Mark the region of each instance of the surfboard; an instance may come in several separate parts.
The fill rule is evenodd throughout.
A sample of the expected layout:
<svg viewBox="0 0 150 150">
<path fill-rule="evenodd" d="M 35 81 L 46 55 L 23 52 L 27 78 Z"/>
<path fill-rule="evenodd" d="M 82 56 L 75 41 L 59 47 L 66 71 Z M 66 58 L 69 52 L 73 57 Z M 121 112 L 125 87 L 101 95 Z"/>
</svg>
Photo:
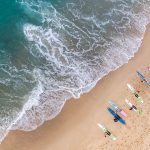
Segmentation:
<svg viewBox="0 0 150 150">
<path fill-rule="evenodd" d="M 150 86 L 150 82 L 146 80 L 143 74 L 136 70 L 137 73 L 141 80 L 146 83 L 146 85 Z"/>
<path fill-rule="evenodd" d="M 124 120 L 117 114 L 110 108 L 108 106 L 107 110 L 110 112 L 111 115 L 118 119 L 119 122 L 124 125 L 126 124 L 125 120 Z"/>
<path fill-rule="evenodd" d="M 118 112 L 125 117 L 127 117 L 127 116 L 126 112 L 119 108 L 115 103 L 110 100 L 108 101 L 111 106 Z"/>
<path fill-rule="evenodd" d="M 131 85 L 127 83 L 127 86 L 130 90 L 135 96 L 138 101 L 142 103 L 144 103 L 143 99 L 141 98 L 137 92 Z"/>
<path fill-rule="evenodd" d="M 134 105 L 127 99 L 125 99 L 125 101 L 130 108 Z M 138 109 L 134 109 L 134 107 L 132 110 L 139 114 L 143 113 L 142 112 L 142 111 Z"/>
<path fill-rule="evenodd" d="M 99 123 L 97 124 L 100 129 L 105 133 L 109 133 L 108 132 L 110 133 L 109 137 L 113 140 L 114 140 L 118 139 L 113 135 L 112 134 L 111 132 L 107 130 L 104 126 Z"/>
</svg>

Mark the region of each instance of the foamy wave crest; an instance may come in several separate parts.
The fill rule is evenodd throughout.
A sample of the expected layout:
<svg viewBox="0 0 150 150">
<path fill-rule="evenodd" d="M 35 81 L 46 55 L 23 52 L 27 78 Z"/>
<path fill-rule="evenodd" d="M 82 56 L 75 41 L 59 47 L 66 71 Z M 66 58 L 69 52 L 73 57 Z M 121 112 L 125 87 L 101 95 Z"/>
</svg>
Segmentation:
<svg viewBox="0 0 150 150">
<path fill-rule="evenodd" d="M 26 93 L 29 93 L 30 97 L 33 86 L 35 86 L 36 82 L 33 77 L 31 72 L 25 68 L 19 69 L 19 70 L 10 63 L 6 64 L 1 64 L 0 67 L 0 73 L 1 71 L 0 80 L 0 99 L 1 103 L 0 107 L 1 111 L 0 118 L 0 125 L 1 123 L 0 130 L 0 141 L 2 141 L 12 127 L 12 124 L 18 115 L 18 111 L 19 113 L 23 104 L 24 105 L 26 102 L 27 97 Z M 8 62 L 10 62 L 9 57 L 4 55 L 1 55 L 5 61 L 6 62 L 5 56 L 6 57 L 8 57 Z M 35 101 L 31 101 L 34 102 L 35 105 Z M 32 83 L 32 86 L 29 86 L 31 85 Z M 8 92 L 5 91 L 8 90 Z"/>
<path fill-rule="evenodd" d="M 19 115 L 14 120 L 10 128 L 8 129 L 19 129 L 28 131 L 36 128 L 42 124 L 45 120 L 49 120 L 55 117 L 61 110 L 66 100 L 72 97 L 77 98 L 82 94 L 91 90 L 101 78 L 108 74 L 111 71 L 116 69 L 128 61 L 138 49 L 140 45 L 147 25 L 149 21 L 148 14 L 150 13 L 149 6 L 150 2 L 142 0 L 136 1 L 121 1 L 123 0 L 113 1 L 108 0 L 106 1 L 86 0 L 82 1 L 75 0 L 71 2 L 69 0 L 63 1 L 58 1 L 52 3 L 42 0 L 19 0 L 18 2 L 21 4 L 28 16 L 29 15 L 28 10 L 33 18 L 39 16 L 38 24 L 26 23 L 23 28 L 25 36 L 28 42 L 28 49 L 30 53 L 38 62 L 34 69 L 34 78 L 36 81 L 36 86 L 31 91 L 28 96 L 28 100 Z"/>
</svg>

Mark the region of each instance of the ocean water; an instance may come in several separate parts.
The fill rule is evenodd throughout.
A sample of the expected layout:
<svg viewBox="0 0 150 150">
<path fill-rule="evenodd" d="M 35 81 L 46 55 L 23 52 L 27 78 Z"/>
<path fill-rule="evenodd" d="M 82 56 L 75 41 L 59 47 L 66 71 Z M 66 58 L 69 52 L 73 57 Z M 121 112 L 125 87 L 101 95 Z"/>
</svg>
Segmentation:
<svg viewBox="0 0 150 150">
<path fill-rule="evenodd" d="M 102 77 L 106 75 L 111 71 L 116 69 L 128 61 L 137 52 L 144 34 L 146 26 L 149 22 L 150 6 L 150 0 L 5 0 L 0 3 L 0 89 L 0 141 L 2 141 L 9 131 L 17 129 L 28 131 L 34 130 L 45 121 L 54 118 L 60 112 L 66 101 L 72 97 L 79 98 L 81 94 L 85 93 L 91 90 Z"/>
</svg>

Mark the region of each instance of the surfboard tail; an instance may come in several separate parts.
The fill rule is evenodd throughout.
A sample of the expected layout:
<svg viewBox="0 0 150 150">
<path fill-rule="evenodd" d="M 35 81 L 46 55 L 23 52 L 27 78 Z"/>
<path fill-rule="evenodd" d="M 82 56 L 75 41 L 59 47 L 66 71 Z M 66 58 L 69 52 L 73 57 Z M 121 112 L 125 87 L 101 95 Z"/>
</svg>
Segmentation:
<svg viewBox="0 0 150 150">
<path fill-rule="evenodd" d="M 127 115 L 122 109 L 120 113 L 125 117 L 127 117 Z"/>
</svg>

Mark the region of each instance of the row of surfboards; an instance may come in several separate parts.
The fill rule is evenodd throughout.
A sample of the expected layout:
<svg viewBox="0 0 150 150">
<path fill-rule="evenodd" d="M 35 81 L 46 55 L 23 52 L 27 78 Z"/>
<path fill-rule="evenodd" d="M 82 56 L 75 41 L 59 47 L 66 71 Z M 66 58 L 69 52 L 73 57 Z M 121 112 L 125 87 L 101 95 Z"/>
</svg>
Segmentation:
<svg viewBox="0 0 150 150">
<path fill-rule="evenodd" d="M 116 105 L 113 101 L 109 100 L 108 102 L 110 105 L 111 106 L 107 108 L 108 112 L 110 112 L 110 113 L 114 118 L 118 118 L 118 120 L 121 124 L 126 125 L 126 123 L 124 119 L 121 119 L 123 118 L 119 116 L 118 113 L 124 117 L 127 117 L 127 113 Z M 144 103 L 143 99 L 141 97 L 137 91 L 128 83 L 127 82 L 127 86 L 131 92 L 136 98 L 137 101 L 141 103 Z M 111 132 L 106 129 L 102 124 L 99 123 L 97 124 L 99 128 L 101 128 L 102 131 L 108 135 L 109 135 L 109 136 L 112 140 L 116 140 L 117 138 L 112 134 L 111 133 Z M 133 107 L 134 105 L 127 99 L 125 99 L 126 104 L 131 108 L 132 108 L 132 110 L 139 114 L 143 113 L 142 112 L 140 109 Z"/>
</svg>

